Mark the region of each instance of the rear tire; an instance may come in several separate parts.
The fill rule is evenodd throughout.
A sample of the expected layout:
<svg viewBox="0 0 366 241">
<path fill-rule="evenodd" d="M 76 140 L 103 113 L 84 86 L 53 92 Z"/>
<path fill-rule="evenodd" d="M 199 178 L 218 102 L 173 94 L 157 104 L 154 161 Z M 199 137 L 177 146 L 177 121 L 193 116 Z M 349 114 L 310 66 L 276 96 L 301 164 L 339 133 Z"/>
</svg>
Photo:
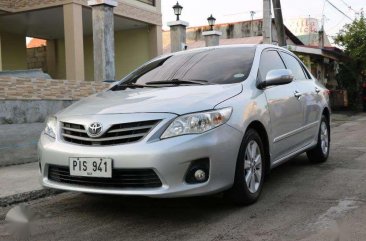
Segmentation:
<svg viewBox="0 0 366 241">
<path fill-rule="evenodd" d="M 243 139 L 240 149 L 236 166 L 235 177 L 234 183 L 231 189 L 225 192 L 225 197 L 230 201 L 236 204 L 241 205 L 248 205 L 253 203 L 257 201 L 260 195 L 263 185 L 265 173 L 265 168 L 266 158 L 262 140 L 258 133 L 253 129 L 249 129 L 246 133 Z"/>
<path fill-rule="evenodd" d="M 330 127 L 326 117 L 323 115 L 322 117 L 318 135 L 318 142 L 316 146 L 312 149 L 308 151 L 307 152 L 307 156 L 310 161 L 314 163 L 322 163 L 327 161 L 329 155 L 330 147 Z"/>
</svg>

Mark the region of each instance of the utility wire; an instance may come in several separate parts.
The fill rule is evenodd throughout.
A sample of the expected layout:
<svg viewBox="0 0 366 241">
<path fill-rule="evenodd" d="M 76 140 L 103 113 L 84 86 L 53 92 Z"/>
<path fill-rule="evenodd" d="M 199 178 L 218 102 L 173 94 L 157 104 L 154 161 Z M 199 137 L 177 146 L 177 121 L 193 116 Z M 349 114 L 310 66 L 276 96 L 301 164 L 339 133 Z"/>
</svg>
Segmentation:
<svg viewBox="0 0 366 241">
<path fill-rule="evenodd" d="M 344 0 L 340 0 L 343 4 L 347 6 L 349 10 L 353 11 L 354 13 L 358 13 L 350 6 L 352 5 L 347 4 Z"/>
<path fill-rule="evenodd" d="M 231 16 L 238 15 L 251 14 L 252 11 L 248 11 L 244 12 L 233 13 L 222 15 L 225 16 Z M 255 10 L 253 11 L 257 13 L 264 12 L 262 10 Z"/>
<path fill-rule="evenodd" d="M 331 2 L 329 1 L 331 0 L 326 0 L 327 4 L 328 3 L 339 12 L 346 17 L 352 21 L 354 20 L 342 11 L 336 6 Z"/>
</svg>

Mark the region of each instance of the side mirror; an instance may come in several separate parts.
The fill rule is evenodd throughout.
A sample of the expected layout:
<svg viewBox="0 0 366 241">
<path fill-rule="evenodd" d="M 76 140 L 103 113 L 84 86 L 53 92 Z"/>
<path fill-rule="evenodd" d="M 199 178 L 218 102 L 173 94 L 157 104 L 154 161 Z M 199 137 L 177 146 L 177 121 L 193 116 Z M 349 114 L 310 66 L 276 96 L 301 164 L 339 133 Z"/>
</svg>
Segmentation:
<svg viewBox="0 0 366 241">
<path fill-rule="evenodd" d="M 283 85 L 291 83 L 293 81 L 294 77 L 291 70 L 285 69 L 278 69 L 276 70 L 272 70 L 268 72 L 266 77 L 265 81 L 261 82 L 259 85 L 260 88 L 264 88 L 268 86 L 272 86 Z"/>
<path fill-rule="evenodd" d="M 102 82 L 107 83 L 115 83 L 117 81 L 115 80 L 105 80 Z"/>
</svg>

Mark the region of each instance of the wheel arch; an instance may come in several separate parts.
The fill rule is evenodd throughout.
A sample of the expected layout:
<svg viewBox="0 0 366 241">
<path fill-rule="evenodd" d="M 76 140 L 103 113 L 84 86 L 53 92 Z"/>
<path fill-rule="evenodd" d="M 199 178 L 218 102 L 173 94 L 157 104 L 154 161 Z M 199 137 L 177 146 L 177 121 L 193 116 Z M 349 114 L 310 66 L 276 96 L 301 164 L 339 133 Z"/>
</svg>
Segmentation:
<svg viewBox="0 0 366 241">
<path fill-rule="evenodd" d="M 265 127 L 264 126 L 260 121 L 253 121 L 248 125 L 247 130 L 252 129 L 253 129 L 258 132 L 258 133 L 260 136 L 264 146 L 265 152 L 265 157 L 266 155 L 265 161 L 266 159 L 265 166 L 265 172 L 267 175 L 270 171 L 271 170 L 270 151 L 269 141 L 268 134 Z"/>
<path fill-rule="evenodd" d="M 330 112 L 328 108 L 329 107 L 325 107 L 322 113 L 322 115 L 324 115 L 327 119 L 328 123 L 330 123 Z"/>
</svg>

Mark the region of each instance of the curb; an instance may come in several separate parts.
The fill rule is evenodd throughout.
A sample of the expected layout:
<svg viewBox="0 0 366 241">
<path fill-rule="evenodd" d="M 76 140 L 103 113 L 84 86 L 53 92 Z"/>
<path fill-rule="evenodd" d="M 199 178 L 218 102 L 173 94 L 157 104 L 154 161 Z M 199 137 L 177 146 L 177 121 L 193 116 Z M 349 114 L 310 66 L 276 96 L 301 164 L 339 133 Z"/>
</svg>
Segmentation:
<svg viewBox="0 0 366 241">
<path fill-rule="evenodd" d="M 11 205 L 20 203 L 34 200 L 63 193 L 64 191 L 52 189 L 44 188 L 46 189 L 41 189 L 28 192 L 11 195 L 6 197 L 0 198 L 0 207 L 6 207 Z"/>
</svg>

